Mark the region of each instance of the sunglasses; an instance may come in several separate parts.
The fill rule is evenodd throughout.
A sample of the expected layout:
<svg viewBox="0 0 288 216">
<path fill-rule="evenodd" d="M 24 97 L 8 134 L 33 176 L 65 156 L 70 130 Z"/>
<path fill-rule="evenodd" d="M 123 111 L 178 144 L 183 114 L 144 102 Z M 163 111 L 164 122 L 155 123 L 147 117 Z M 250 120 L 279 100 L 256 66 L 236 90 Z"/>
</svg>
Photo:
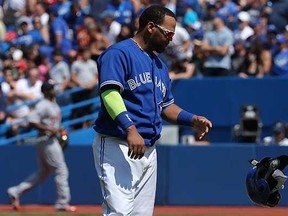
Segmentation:
<svg viewBox="0 0 288 216">
<path fill-rule="evenodd" d="M 154 23 L 154 24 L 158 29 L 162 31 L 162 32 L 165 36 L 166 37 L 170 39 L 172 39 L 175 33 L 175 32 L 168 29 L 159 25 Z"/>
</svg>

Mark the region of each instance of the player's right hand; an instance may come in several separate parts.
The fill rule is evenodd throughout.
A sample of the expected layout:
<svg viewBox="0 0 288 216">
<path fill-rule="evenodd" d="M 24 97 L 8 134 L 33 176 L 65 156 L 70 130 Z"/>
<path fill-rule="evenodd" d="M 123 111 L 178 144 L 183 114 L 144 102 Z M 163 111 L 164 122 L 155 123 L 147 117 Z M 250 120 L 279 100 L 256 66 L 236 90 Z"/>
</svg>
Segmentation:
<svg viewBox="0 0 288 216">
<path fill-rule="evenodd" d="M 196 136 L 201 140 L 209 131 L 209 130 L 212 126 L 212 125 L 211 121 L 206 118 L 207 117 L 202 116 L 194 115 L 192 119 L 192 124 L 195 131 Z"/>
<path fill-rule="evenodd" d="M 129 150 L 128 151 L 128 156 L 132 159 L 140 159 L 144 156 L 145 150 L 145 144 L 144 140 L 140 134 L 138 133 L 137 128 L 133 125 L 126 129 L 128 146 Z"/>
</svg>

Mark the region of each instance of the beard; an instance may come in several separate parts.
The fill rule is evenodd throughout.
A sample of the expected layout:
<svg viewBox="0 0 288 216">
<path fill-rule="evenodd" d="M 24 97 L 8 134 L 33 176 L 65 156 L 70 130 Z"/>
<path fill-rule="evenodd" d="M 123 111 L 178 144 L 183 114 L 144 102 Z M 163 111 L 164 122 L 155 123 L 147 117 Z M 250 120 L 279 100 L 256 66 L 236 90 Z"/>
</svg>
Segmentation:
<svg viewBox="0 0 288 216">
<path fill-rule="evenodd" d="M 169 43 L 165 42 L 164 41 L 157 38 L 153 39 L 151 39 L 151 44 L 155 52 L 156 51 L 157 53 L 161 53 L 164 52 Z"/>
</svg>

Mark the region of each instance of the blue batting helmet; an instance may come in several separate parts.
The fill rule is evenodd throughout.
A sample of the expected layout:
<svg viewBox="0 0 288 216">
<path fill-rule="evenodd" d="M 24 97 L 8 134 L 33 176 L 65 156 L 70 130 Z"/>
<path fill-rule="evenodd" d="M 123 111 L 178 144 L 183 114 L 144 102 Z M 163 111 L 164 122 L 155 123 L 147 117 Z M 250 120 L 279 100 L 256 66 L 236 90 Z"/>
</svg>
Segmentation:
<svg viewBox="0 0 288 216">
<path fill-rule="evenodd" d="M 276 206 L 281 198 L 281 196 L 278 190 L 284 188 L 284 184 L 287 178 L 282 171 L 286 165 L 287 156 L 285 156 L 285 160 L 283 162 L 283 156 L 274 159 L 267 157 L 258 162 L 254 160 L 250 161 L 250 163 L 255 166 L 248 172 L 246 179 L 246 189 L 249 197 L 252 202 L 258 205 L 266 207 L 272 207 Z M 280 163 L 282 159 L 282 164 Z"/>
</svg>

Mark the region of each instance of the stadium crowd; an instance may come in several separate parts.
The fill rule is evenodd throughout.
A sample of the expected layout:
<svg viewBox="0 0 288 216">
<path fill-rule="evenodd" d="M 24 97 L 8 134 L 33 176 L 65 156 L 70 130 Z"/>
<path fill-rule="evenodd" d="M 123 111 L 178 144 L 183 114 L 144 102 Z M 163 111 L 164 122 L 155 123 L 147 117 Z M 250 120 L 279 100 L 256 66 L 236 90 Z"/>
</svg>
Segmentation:
<svg viewBox="0 0 288 216">
<path fill-rule="evenodd" d="M 137 30 L 137 19 L 145 7 L 151 4 L 160 4 L 165 6 L 175 13 L 178 21 L 173 39 L 170 43 L 168 48 L 160 57 L 168 66 L 171 80 L 187 78 L 197 78 L 231 76 L 242 78 L 262 78 L 268 76 L 288 76 L 288 0 L 143 0 L 112 0 L 108 1 L 90 0 L 0 0 L 0 61 L 1 101 L 0 120 L 2 124 L 14 122 L 27 117 L 30 111 L 30 106 L 24 106 L 8 113 L 7 106 L 20 104 L 26 101 L 36 100 L 42 97 L 40 89 L 42 82 L 51 79 L 55 82 L 57 94 L 78 86 L 85 88 L 85 92 L 72 95 L 72 101 L 77 102 L 93 97 L 97 83 L 97 58 L 107 47 L 114 43 L 131 37 Z M 86 114 L 76 109 L 72 114 L 71 118 Z"/>
</svg>

